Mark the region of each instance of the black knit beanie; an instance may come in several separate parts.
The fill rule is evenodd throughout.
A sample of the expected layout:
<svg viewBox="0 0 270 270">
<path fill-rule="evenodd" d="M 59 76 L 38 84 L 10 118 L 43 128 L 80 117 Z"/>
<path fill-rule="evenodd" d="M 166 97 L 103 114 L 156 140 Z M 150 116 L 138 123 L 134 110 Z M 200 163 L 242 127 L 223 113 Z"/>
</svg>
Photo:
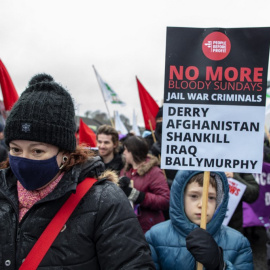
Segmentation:
<svg viewBox="0 0 270 270">
<path fill-rule="evenodd" d="M 28 140 L 47 143 L 58 147 L 62 150 L 66 150 L 71 152 L 75 150 L 76 146 L 75 132 L 76 130 L 74 105 L 70 95 L 62 86 L 55 82 L 51 76 L 46 74 L 38 74 L 31 79 L 28 86 L 13 107 L 6 121 L 4 132 L 5 141 L 7 145 L 13 140 Z"/>
<path fill-rule="evenodd" d="M 164 106 L 160 107 L 158 112 L 155 118 L 157 120 L 159 118 L 163 117 L 163 107 Z"/>
</svg>

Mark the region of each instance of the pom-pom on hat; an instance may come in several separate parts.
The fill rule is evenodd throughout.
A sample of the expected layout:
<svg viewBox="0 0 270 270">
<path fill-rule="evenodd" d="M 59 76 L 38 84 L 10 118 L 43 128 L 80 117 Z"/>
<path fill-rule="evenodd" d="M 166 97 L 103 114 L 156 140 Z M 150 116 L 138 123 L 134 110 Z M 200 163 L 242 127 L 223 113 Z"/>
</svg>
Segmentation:
<svg viewBox="0 0 270 270">
<path fill-rule="evenodd" d="M 71 152 L 75 150 L 76 146 L 76 142 L 75 133 L 76 129 L 75 120 L 75 114 L 73 101 L 69 93 L 49 75 L 45 74 L 37 74 L 29 82 L 28 86 L 13 107 L 6 121 L 5 129 L 4 131 L 5 141 L 7 145 L 13 140 L 28 140 L 47 143 L 57 146 L 62 150 L 66 150 Z"/>
</svg>

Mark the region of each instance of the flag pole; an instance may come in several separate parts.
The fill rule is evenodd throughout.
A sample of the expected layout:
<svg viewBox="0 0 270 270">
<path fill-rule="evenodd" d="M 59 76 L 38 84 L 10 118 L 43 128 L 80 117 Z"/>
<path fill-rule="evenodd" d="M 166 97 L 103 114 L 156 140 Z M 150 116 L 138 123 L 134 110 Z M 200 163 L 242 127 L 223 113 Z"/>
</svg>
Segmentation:
<svg viewBox="0 0 270 270">
<path fill-rule="evenodd" d="M 201 220 L 200 227 L 200 228 L 205 229 L 206 229 L 207 217 L 207 210 L 208 198 L 208 194 L 210 175 L 210 171 L 204 171 L 203 186 L 202 204 Z M 197 270 L 203 270 L 203 266 L 201 263 L 197 262 Z"/>
<path fill-rule="evenodd" d="M 107 111 L 109 117 L 112 127 L 114 127 L 112 119 L 110 115 L 110 114 L 106 101 L 102 88 L 98 79 L 98 76 L 95 68 L 93 64 L 92 66 L 94 70 L 95 72 L 95 73 L 99 86 L 102 93 L 102 94 L 104 101 Z"/>
<path fill-rule="evenodd" d="M 150 118 L 148 121 L 151 131 L 154 143 L 156 143 L 156 139 L 153 128 L 152 129 L 152 124 Z"/>
<path fill-rule="evenodd" d="M 112 127 L 115 128 L 115 121 L 116 115 L 116 111 L 114 109 L 114 117 L 112 121 Z"/>
</svg>

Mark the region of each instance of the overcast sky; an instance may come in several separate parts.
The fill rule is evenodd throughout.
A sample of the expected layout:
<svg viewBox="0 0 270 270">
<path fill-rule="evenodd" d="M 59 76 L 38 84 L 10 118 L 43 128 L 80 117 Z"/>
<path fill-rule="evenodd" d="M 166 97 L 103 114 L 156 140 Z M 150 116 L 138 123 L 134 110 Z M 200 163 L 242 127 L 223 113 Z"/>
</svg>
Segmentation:
<svg viewBox="0 0 270 270">
<path fill-rule="evenodd" d="M 118 110 L 120 114 L 125 114 L 132 122 L 132 113 L 134 108 L 137 115 L 139 125 L 143 125 L 143 120 L 135 77 L 136 75 L 160 106 L 163 98 L 166 39 L 166 26 L 189 27 L 261 27 L 270 26 L 270 0 L 228 0 L 224 1 L 210 0 L 203 1 L 171 0 L 103 0 L 96 1 L 88 0 L 48 0 L 44 1 L 32 0 L 2 0 L 0 11 L 0 57 L 8 70 L 19 94 L 25 89 L 29 80 L 34 74 L 43 72 L 51 74 L 55 80 L 67 88 L 75 100 L 78 115 L 83 115 L 88 110 L 94 111 L 99 110 L 106 112 L 106 107 L 92 67 L 94 65 L 99 74 L 114 90 L 127 105 L 125 107 L 109 106 L 110 112 L 113 116 L 113 110 Z"/>
</svg>

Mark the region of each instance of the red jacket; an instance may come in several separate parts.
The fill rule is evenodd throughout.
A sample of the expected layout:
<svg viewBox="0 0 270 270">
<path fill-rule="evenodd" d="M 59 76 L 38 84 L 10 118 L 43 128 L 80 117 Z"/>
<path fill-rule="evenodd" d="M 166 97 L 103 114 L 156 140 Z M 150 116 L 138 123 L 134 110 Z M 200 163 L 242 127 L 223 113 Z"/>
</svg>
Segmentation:
<svg viewBox="0 0 270 270">
<path fill-rule="evenodd" d="M 132 176 L 132 169 L 128 163 L 121 171 L 120 176 L 126 175 L 128 177 L 133 180 L 133 184 L 136 189 L 145 193 L 145 197 L 144 201 L 140 205 L 140 211 L 138 217 L 138 219 L 144 232 L 150 229 L 152 226 L 165 220 L 162 211 L 169 209 L 169 203 L 170 191 L 165 177 L 162 170 L 158 166 L 159 163 L 157 158 L 148 154 L 147 160 L 142 164 Z"/>
</svg>

